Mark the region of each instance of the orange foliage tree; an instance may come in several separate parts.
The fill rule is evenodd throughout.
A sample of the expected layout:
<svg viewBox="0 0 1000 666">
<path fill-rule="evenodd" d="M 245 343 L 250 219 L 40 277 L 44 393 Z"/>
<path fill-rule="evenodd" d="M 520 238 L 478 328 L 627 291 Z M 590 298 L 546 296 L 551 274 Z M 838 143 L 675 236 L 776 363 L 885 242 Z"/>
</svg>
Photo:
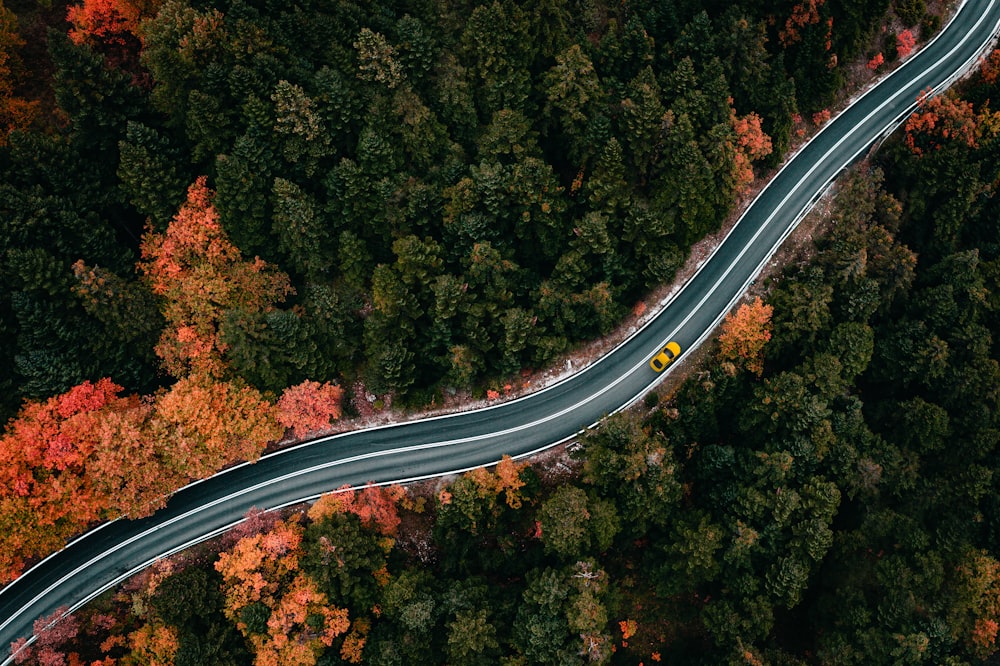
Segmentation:
<svg viewBox="0 0 1000 666">
<path fill-rule="evenodd" d="M 259 457 L 267 443 L 280 437 L 283 431 L 275 419 L 272 405 L 255 389 L 238 383 L 214 381 L 206 378 L 191 377 L 180 380 L 167 392 L 157 397 L 155 405 L 155 428 L 158 435 L 166 439 L 172 453 L 170 463 L 177 466 L 177 471 L 194 478 L 200 478 L 216 471 L 226 464 L 240 460 L 254 460 Z"/>
<path fill-rule="evenodd" d="M 243 260 L 237 247 L 230 242 L 211 203 L 214 193 L 208 189 L 205 177 L 200 177 L 188 190 L 187 200 L 162 234 L 148 230 L 141 244 L 142 260 L 137 268 L 145 275 L 154 293 L 163 297 L 163 311 L 167 324 L 156 347 L 165 369 L 175 377 L 198 373 L 220 378 L 226 375 L 226 365 L 223 358 L 226 347 L 220 338 L 219 325 L 226 311 L 237 307 L 250 312 L 267 311 L 292 291 L 288 277 L 258 258 L 252 261 Z"/>
<path fill-rule="evenodd" d="M 385 536 L 394 536 L 401 521 L 398 512 L 398 502 L 407 493 L 402 486 L 394 484 L 389 486 L 381 486 L 369 485 L 356 492 L 345 485 L 336 491 L 322 496 L 309 510 L 308 517 L 316 522 L 338 513 L 351 513 L 357 515 L 365 526 L 376 530 Z"/>
<path fill-rule="evenodd" d="M 748 370 L 759 376 L 763 371 L 763 348 L 771 336 L 771 318 L 773 314 L 773 307 L 764 303 L 758 296 L 750 304 L 742 304 L 735 313 L 730 313 L 723 322 L 722 331 L 719 336 L 719 355 L 722 360 L 739 362 Z"/>
<path fill-rule="evenodd" d="M 823 109 L 812 114 L 812 121 L 815 126 L 819 127 L 823 125 L 831 119 L 831 113 L 829 109 Z"/>
<path fill-rule="evenodd" d="M 67 12 L 67 19 L 72 26 L 68 34 L 73 43 L 81 44 L 91 38 L 104 43 L 124 45 L 130 35 L 135 38 L 140 18 L 140 10 L 137 5 L 126 0 L 85 0 L 82 4 L 69 6 Z"/>
<path fill-rule="evenodd" d="M 244 634 L 249 630 L 241 617 L 241 611 L 250 604 L 260 602 L 272 609 L 277 606 L 279 592 L 293 579 L 299 568 L 298 550 L 302 539 L 302 527 L 295 523 L 280 520 L 271 530 L 243 538 L 231 549 L 220 554 L 214 566 L 223 575 L 225 599 L 224 612 Z"/>
<path fill-rule="evenodd" d="M 772 153 L 772 143 L 770 138 L 762 129 L 760 116 L 755 113 L 751 113 L 741 117 L 736 115 L 735 109 L 730 109 L 730 123 L 736 135 L 736 150 L 734 166 L 734 176 L 736 191 L 743 192 L 752 183 L 754 176 L 751 163 L 767 156 Z"/>
<path fill-rule="evenodd" d="M 983 59 L 980 63 L 979 73 L 984 82 L 989 85 L 994 85 L 1000 76 L 1000 49 L 996 49 L 991 52 L 989 56 Z"/>
<path fill-rule="evenodd" d="M 0 580 L 6 582 L 17 576 L 27 560 L 57 550 L 70 537 L 95 521 L 122 515 L 143 516 L 164 505 L 170 493 L 189 479 L 207 476 L 230 462 L 258 458 L 267 442 L 278 438 L 284 431 L 274 418 L 274 408 L 255 389 L 233 383 L 193 377 L 180 380 L 170 389 L 148 398 L 119 395 L 123 388 L 106 379 L 82 384 L 46 401 L 27 403 L 0 438 L 0 549 Z"/>
<path fill-rule="evenodd" d="M 526 485 L 521 476 L 521 472 L 527 467 L 527 463 L 517 463 L 508 455 L 504 455 L 495 468 L 498 492 L 504 492 L 505 501 L 510 508 L 517 509 L 521 507 L 523 498 L 519 490 Z"/>
<path fill-rule="evenodd" d="M 355 664 L 362 662 L 363 649 L 366 643 L 368 633 L 371 627 L 371 621 L 367 618 L 359 618 L 354 621 L 350 632 L 345 638 L 342 644 L 340 653 L 341 657 L 345 662 Z"/>
<path fill-rule="evenodd" d="M 260 666 L 311 666 L 325 647 L 331 646 L 335 638 L 346 632 L 350 625 L 347 610 L 333 607 L 309 577 L 299 569 L 299 550 L 302 540 L 302 527 L 295 523 L 280 521 L 269 531 L 241 539 L 233 548 L 220 554 L 214 566 L 223 575 L 224 611 L 255 648 L 255 665 Z M 252 624 L 244 610 L 253 605 L 264 608 L 266 620 Z"/>
<path fill-rule="evenodd" d="M 4 6 L 0 0 L 0 146 L 6 145 L 7 139 L 11 132 L 27 128 L 31 123 L 37 111 L 37 102 L 25 100 L 14 95 L 14 75 L 20 63 L 15 53 L 24 43 L 18 32 L 18 26 L 15 14 Z"/>
<path fill-rule="evenodd" d="M 157 623 L 147 623 L 129 634 L 128 641 L 131 652 L 128 656 L 126 663 L 135 666 L 172 666 L 174 662 L 174 657 L 179 647 L 179 640 L 176 628 Z"/>
<path fill-rule="evenodd" d="M 256 648 L 255 661 L 256 666 L 312 666 L 323 649 L 332 645 L 335 638 L 346 632 L 350 625 L 347 609 L 332 607 L 328 602 L 326 595 L 318 591 L 316 583 L 300 572 L 295 578 L 274 609 L 267 623 L 268 633 L 261 637 L 250 637 Z"/>
<path fill-rule="evenodd" d="M 977 148 L 980 135 L 980 127 L 984 120 L 990 120 L 985 126 L 995 126 L 994 114 L 985 109 L 977 116 L 972 104 L 960 99 L 950 92 L 930 98 L 923 97 L 918 108 L 905 123 L 904 129 L 905 133 L 904 140 L 907 146 L 918 156 L 937 149 L 949 141 L 957 141 L 971 148 Z"/>
<path fill-rule="evenodd" d="M 343 391 L 340 387 L 330 383 L 321 384 L 314 381 L 305 381 L 300 384 L 285 389 L 276 404 L 278 421 L 282 426 L 292 429 L 295 436 L 299 437 L 329 427 L 333 420 L 339 419 L 342 413 L 342 405 Z"/>
<path fill-rule="evenodd" d="M 113 408 L 102 413 L 96 423 L 94 436 L 97 445 L 92 458 L 87 465 L 86 474 L 96 482 L 103 493 L 109 498 L 115 513 L 138 517 L 145 516 L 164 505 L 169 494 L 184 482 L 186 475 L 170 462 L 172 453 L 169 439 L 158 436 L 156 426 L 155 399 L 130 396 L 119 401 Z"/>
<path fill-rule="evenodd" d="M 506 454 L 492 472 L 485 467 L 472 469 L 465 475 L 474 485 L 479 496 L 483 498 L 489 498 L 498 497 L 502 492 L 507 506 L 513 509 L 520 509 L 523 499 L 519 491 L 525 484 L 520 475 L 521 471 L 526 467 L 526 463 L 516 463 Z"/>
</svg>

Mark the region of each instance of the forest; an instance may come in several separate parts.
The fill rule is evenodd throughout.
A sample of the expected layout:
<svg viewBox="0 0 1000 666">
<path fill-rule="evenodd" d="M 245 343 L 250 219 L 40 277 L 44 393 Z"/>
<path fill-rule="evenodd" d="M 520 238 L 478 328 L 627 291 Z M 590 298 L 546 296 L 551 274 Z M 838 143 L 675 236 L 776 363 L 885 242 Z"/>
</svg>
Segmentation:
<svg viewBox="0 0 1000 666">
<path fill-rule="evenodd" d="M 695 242 L 719 229 L 758 176 L 779 165 L 791 146 L 826 119 L 859 62 L 871 77 L 906 56 L 941 25 L 922 0 L 650 1 L 607 3 L 600 0 L 337 2 L 86 0 L 79 5 L 10 0 L 0 6 L 0 368 L 0 534 L 0 582 L 100 519 L 149 514 L 179 485 L 355 414 L 367 401 L 419 409 L 459 390 L 480 396 L 614 328 L 649 290 L 671 281 Z M 27 664 L 572 664 L 577 663 L 974 664 L 993 656 L 1000 623 L 996 410 L 1000 377 L 994 340 L 1000 249 L 995 205 L 1000 119 L 988 106 L 1000 69 L 995 53 L 958 92 L 925 101 L 899 134 L 843 183 L 817 243 L 728 318 L 708 359 L 683 382 L 581 439 L 565 474 L 508 460 L 433 488 L 372 488 L 329 495 L 305 510 L 256 514 L 222 540 L 163 563 L 49 630 L 17 656 Z"/>
<path fill-rule="evenodd" d="M 922 2 L 809 1 L 799 4 L 568 1 L 317 3 L 86 0 L 77 6 L 19 0 L 0 11 L 0 94 L 3 132 L 0 138 L 0 277 L 0 416 L 11 420 L 0 443 L 0 527 L 11 536 L 0 545 L 0 581 L 96 520 L 154 511 L 172 489 L 235 461 L 253 459 L 289 430 L 297 436 L 326 427 L 343 412 L 432 406 L 459 392 L 490 396 L 516 373 L 546 366 L 579 343 L 612 330 L 649 289 L 671 281 L 693 243 L 719 228 L 756 176 L 780 163 L 790 145 L 827 118 L 845 79 L 843 63 L 881 58 L 874 69 L 889 67 L 941 24 Z"/>
<path fill-rule="evenodd" d="M 162 562 L 50 629 L 21 653 L 25 664 L 400 664 L 843 664 L 992 664 L 1000 620 L 1000 489 L 993 473 L 1000 453 L 1000 367 L 995 340 L 1000 254 L 996 193 L 1000 117 L 987 106 L 1000 70 L 999 51 L 962 90 L 927 102 L 873 160 L 860 163 L 844 178 L 816 240 L 725 320 L 709 357 L 674 388 L 650 394 L 640 408 L 614 416 L 582 438 L 561 466 L 510 461 L 424 486 L 342 489 L 309 506 L 277 513 L 251 512 L 244 524 L 216 541 Z"/>
</svg>

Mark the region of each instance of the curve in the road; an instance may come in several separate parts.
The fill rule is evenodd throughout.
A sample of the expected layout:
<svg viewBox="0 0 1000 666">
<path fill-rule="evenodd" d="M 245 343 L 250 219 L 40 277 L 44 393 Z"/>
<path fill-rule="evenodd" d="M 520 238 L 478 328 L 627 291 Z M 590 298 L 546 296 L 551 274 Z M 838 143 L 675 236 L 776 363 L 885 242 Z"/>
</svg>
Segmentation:
<svg viewBox="0 0 1000 666">
<path fill-rule="evenodd" d="M 407 482 L 495 463 L 505 454 L 521 458 L 571 438 L 609 414 L 630 405 L 663 378 L 649 368 L 648 361 L 669 339 L 679 341 L 684 354 L 703 342 L 739 298 L 787 236 L 843 170 L 910 114 L 924 90 L 938 92 L 975 65 L 1000 29 L 1000 0 L 966 0 L 936 38 L 832 120 L 791 158 L 751 204 L 712 255 L 658 315 L 599 361 L 537 393 L 487 408 L 336 435 L 287 449 L 191 484 L 177 492 L 163 510 L 145 519 L 113 521 L 87 533 L 41 562 L 0 591 L 0 666 L 12 663 L 8 647 L 13 639 L 31 634 L 33 621 L 63 606 L 74 609 L 161 558 L 216 535 L 238 523 L 250 507 L 277 508 L 315 498 L 344 484 Z"/>
</svg>

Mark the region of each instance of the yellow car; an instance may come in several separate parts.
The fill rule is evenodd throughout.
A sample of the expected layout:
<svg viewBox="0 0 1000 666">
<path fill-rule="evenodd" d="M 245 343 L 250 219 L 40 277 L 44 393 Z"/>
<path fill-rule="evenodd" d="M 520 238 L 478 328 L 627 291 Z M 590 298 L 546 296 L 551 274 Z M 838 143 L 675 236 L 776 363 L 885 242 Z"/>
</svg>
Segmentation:
<svg viewBox="0 0 1000 666">
<path fill-rule="evenodd" d="M 657 372 L 663 371 L 680 353 L 681 349 L 678 343 L 671 341 L 664 346 L 657 355 L 650 360 L 650 365 L 653 370 Z"/>
</svg>

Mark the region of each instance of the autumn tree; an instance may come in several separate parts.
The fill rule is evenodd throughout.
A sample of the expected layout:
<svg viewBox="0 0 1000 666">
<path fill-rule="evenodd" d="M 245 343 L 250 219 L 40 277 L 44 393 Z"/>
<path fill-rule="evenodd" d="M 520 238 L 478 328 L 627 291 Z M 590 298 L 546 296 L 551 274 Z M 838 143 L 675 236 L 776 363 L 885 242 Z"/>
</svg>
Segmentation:
<svg viewBox="0 0 1000 666">
<path fill-rule="evenodd" d="M 987 85 L 994 85 L 1000 77 L 1000 49 L 995 49 L 980 62 L 979 75 Z"/>
<path fill-rule="evenodd" d="M 976 116 L 972 103 L 961 100 L 952 92 L 928 98 L 922 98 L 918 109 L 909 117 L 904 126 L 904 141 L 914 154 L 919 156 L 931 150 L 938 150 L 946 141 L 956 141 L 970 148 L 978 146 L 980 118 Z"/>
<path fill-rule="evenodd" d="M 8 581 L 16 577 L 27 558 L 49 553 L 61 547 L 66 539 L 91 522 L 105 516 L 115 499 L 101 492 L 99 477 L 87 474 L 88 466 L 97 446 L 96 430 L 101 414 L 125 400 L 118 397 L 121 387 L 104 378 L 95 384 L 85 382 L 65 393 L 42 402 L 27 403 L 16 418 L 9 423 L 0 441 L 0 518 L 5 536 L 0 551 L 0 579 Z"/>
<path fill-rule="evenodd" d="M 735 109 L 731 109 L 730 122 L 736 135 L 736 149 L 734 167 L 735 192 L 743 194 L 753 181 L 754 176 L 751 164 L 768 156 L 772 151 L 772 145 L 770 137 L 762 131 L 761 118 L 754 112 L 741 117 L 736 116 Z"/>
<path fill-rule="evenodd" d="M 0 2 L 0 147 L 6 145 L 8 137 L 12 131 L 26 129 L 31 123 L 37 111 L 37 102 L 26 100 L 13 94 L 17 72 L 22 67 L 15 51 L 25 43 L 18 32 L 17 16 Z"/>
<path fill-rule="evenodd" d="M 220 337 L 219 326 L 225 311 L 235 308 L 253 311 L 266 311 L 292 291 L 287 277 L 258 258 L 252 261 L 243 260 L 238 249 L 230 243 L 212 203 L 213 193 L 206 187 L 206 178 L 200 177 L 188 190 L 187 200 L 162 234 L 148 231 L 142 241 L 142 262 L 138 265 L 156 295 L 163 297 L 163 310 L 167 325 L 156 348 L 166 370 L 177 378 L 196 373 L 222 379 L 228 372 L 224 356 L 227 347 Z"/>
<path fill-rule="evenodd" d="M 348 611 L 328 605 L 326 595 L 319 592 L 314 581 L 299 568 L 303 529 L 295 523 L 281 521 L 272 530 L 242 539 L 230 550 L 220 554 L 214 568 L 222 574 L 225 597 L 225 613 L 254 646 L 256 666 L 277 666 L 287 664 L 298 666 L 311 666 L 322 651 L 332 645 L 334 638 L 346 632 L 349 626 Z"/>
<path fill-rule="evenodd" d="M 806 0 L 793 6 L 791 17 L 786 20 L 784 29 L 779 32 L 779 40 L 782 46 L 788 46 L 801 40 L 801 31 L 805 26 L 818 24 L 820 20 L 820 8 L 825 4 L 825 0 Z"/>
<path fill-rule="evenodd" d="M 167 465 L 192 478 L 203 478 L 234 461 L 255 460 L 260 456 L 268 442 L 279 439 L 283 431 L 275 418 L 273 406 L 255 389 L 238 382 L 223 382 L 195 376 L 182 379 L 156 398 L 153 432 L 169 443 Z"/>
<path fill-rule="evenodd" d="M 405 488 L 396 484 L 388 486 L 369 485 L 359 490 L 351 490 L 349 486 L 345 486 L 332 493 L 322 496 L 309 510 L 309 518 L 317 522 L 337 513 L 352 513 L 359 517 L 362 524 L 387 536 L 394 536 L 400 523 L 398 512 L 398 502 L 405 494 Z"/>
<path fill-rule="evenodd" d="M 68 538 L 94 521 L 123 515 L 142 516 L 163 505 L 170 493 L 189 479 L 205 477 L 230 462 L 257 459 L 268 441 L 276 440 L 283 433 L 270 404 L 252 387 L 191 376 L 150 397 L 121 396 L 122 387 L 105 378 L 95 383 L 85 382 L 44 402 L 27 403 L 0 439 L 3 486 L 0 490 L 0 520 L 7 536 L 0 551 L 0 566 L 4 580 L 15 576 L 27 558 L 54 551 Z"/>
<path fill-rule="evenodd" d="M 309 433 L 329 427 L 333 421 L 341 417 L 343 392 L 339 386 L 328 383 L 322 384 L 308 380 L 298 385 L 286 388 L 276 404 L 278 423 L 287 428 L 291 428 L 296 437 L 301 437 Z"/>
<path fill-rule="evenodd" d="M 10 648 L 14 663 L 18 664 L 33 663 L 44 665 L 60 666 L 66 663 L 66 655 L 61 649 L 76 637 L 81 629 L 78 616 L 68 613 L 68 607 L 60 607 L 51 614 L 34 621 L 32 632 L 36 640 L 29 646 L 26 638 L 20 638 L 11 644 Z"/>
<path fill-rule="evenodd" d="M 87 466 L 86 475 L 95 479 L 102 494 L 110 498 L 110 504 L 116 514 L 135 518 L 147 515 L 164 506 L 169 495 L 189 478 L 179 458 L 185 456 L 184 452 L 172 450 L 173 438 L 165 436 L 167 427 L 159 428 L 153 398 L 142 398 L 133 395 L 119 401 L 114 408 L 103 412 L 95 425 L 95 451 Z"/>
<path fill-rule="evenodd" d="M 757 296 L 752 302 L 743 304 L 735 312 L 728 315 L 723 323 L 719 338 L 719 357 L 723 360 L 739 363 L 748 370 L 760 376 L 763 371 L 763 350 L 771 335 L 771 317 L 773 313 L 773 307 L 765 303 Z"/>
<path fill-rule="evenodd" d="M 127 38 L 136 39 L 140 15 L 140 8 L 137 3 L 126 0 L 85 0 L 82 4 L 69 6 L 66 18 L 72 26 L 68 35 L 77 45 L 88 39 L 93 39 L 103 43 L 124 45 Z"/>
<path fill-rule="evenodd" d="M 915 45 L 915 38 L 910 30 L 904 30 L 896 36 L 896 49 L 897 55 L 900 59 L 904 59 L 912 52 Z"/>
<path fill-rule="evenodd" d="M 955 569 L 955 597 L 951 605 L 950 624 L 955 638 L 963 643 L 977 658 L 986 659 L 997 651 L 997 635 L 1000 628 L 1000 563 L 984 550 L 970 549 L 964 553 Z"/>
<path fill-rule="evenodd" d="M 298 558 L 297 551 L 302 538 L 302 527 L 293 522 L 281 521 L 268 531 L 243 538 L 231 549 L 220 554 L 214 566 L 223 577 L 225 593 L 225 611 L 228 617 L 236 622 L 241 631 L 252 631 L 255 627 L 248 626 L 246 608 L 252 604 L 261 603 L 270 609 L 275 606 L 283 583 L 288 584 L 298 570 Z"/>
<path fill-rule="evenodd" d="M 179 647 L 177 630 L 172 627 L 157 623 L 146 623 L 128 635 L 128 643 L 130 651 L 127 657 L 128 663 L 137 666 L 165 666 L 172 664 Z"/>
</svg>

